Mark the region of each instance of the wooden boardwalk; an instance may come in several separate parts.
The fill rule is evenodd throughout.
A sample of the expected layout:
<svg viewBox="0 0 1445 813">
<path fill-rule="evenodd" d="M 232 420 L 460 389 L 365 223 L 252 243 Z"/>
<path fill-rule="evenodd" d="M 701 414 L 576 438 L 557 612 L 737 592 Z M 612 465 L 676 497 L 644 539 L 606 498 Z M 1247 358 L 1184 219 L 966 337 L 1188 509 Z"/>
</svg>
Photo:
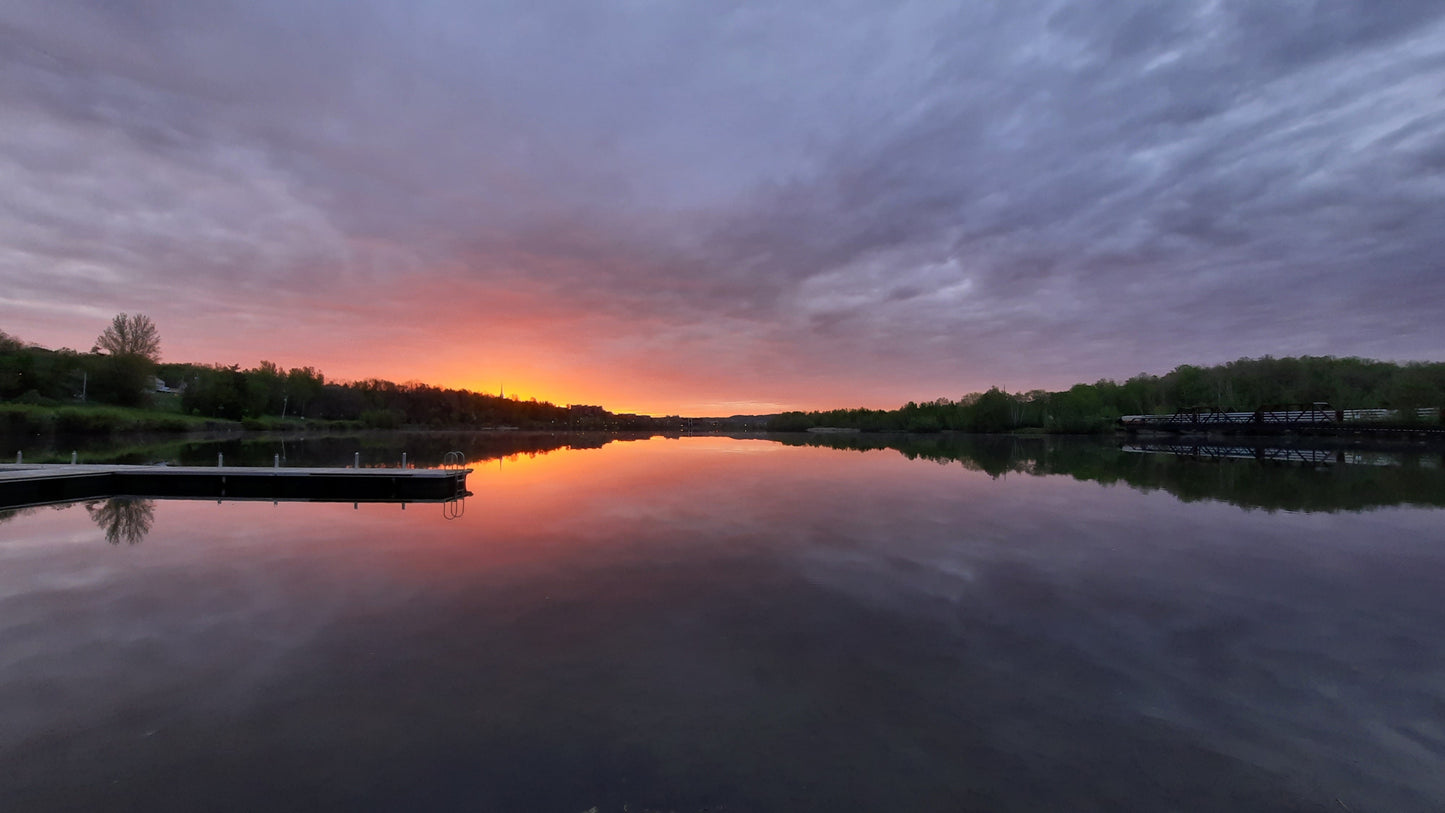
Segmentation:
<svg viewBox="0 0 1445 813">
<path fill-rule="evenodd" d="M 118 496 L 145 498 L 198 498 L 244 500 L 301 500 L 347 502 L 444 502 L 466 496 L 466 478 L 470 468 L 426 469 L 404 468 L 301 468 L 267 467 L 57 464 L 0 464 L 0 510 Z"/>
<path fill-rule="evenodd" d="M 1204 407 L 1180 410 L 1171 414 L 1124 415 L 1117 419 L 1116 428 L 1132 433 L 1144 430 L 1171 433 L 1210 433 L 1244 435 L 1280 435 L 1303 431 L 1311 434 L 1400 436 L 1405 435 L 1423 435 L 1436 436 L 1445 434 L 1445 409 L 1433 407 L 1416 409 L 1411 415 L 1388 409 L 1334 409 L 1325 401 L 1311 404 L 1262 407 L 1252 412 L 1234 411 Z"/>
</svg>

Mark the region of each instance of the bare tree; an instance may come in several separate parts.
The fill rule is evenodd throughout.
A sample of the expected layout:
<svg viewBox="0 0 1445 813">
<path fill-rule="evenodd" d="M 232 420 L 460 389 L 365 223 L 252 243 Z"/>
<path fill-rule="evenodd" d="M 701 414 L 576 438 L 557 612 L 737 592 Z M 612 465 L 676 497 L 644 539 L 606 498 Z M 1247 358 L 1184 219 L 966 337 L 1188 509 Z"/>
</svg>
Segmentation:
<svg viewBox="0 0 1445 813">
<path fill-rule="evenodd" d="M 160 340 L 157 328 L 151 319 L 143 314 L 128 315 L 124 312 L 115 316 L 111 324 L 97 338 L 95 349 L 116 356 L 137 356 L 157 363 L 160 353 Z"/>
</svg>

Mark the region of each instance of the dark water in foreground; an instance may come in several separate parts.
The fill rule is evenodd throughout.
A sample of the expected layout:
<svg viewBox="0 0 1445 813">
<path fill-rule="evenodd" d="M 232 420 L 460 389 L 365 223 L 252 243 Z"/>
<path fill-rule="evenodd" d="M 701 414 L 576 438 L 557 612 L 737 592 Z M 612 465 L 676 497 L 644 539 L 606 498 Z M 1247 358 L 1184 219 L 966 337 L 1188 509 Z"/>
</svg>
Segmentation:
<svg viewBox="0 0 1445 813">
<path fill-rule="evenodd" d="M 0 810 L 197 810 L 440 809 L 513 811 L 1164 810 L 1438 811 L 1445 808 L 1445 527 L 1439 454 L 1272 463 L 1189 459 L 1064 444 L 939 453 L 797 447 L 760 440 L 694 438 L 620 443 L 489 463 L 473 473 L 464 517 L 448 521 L 439 506 L 117 501 L 29 511 L 0 520 Z"/>
</svg>

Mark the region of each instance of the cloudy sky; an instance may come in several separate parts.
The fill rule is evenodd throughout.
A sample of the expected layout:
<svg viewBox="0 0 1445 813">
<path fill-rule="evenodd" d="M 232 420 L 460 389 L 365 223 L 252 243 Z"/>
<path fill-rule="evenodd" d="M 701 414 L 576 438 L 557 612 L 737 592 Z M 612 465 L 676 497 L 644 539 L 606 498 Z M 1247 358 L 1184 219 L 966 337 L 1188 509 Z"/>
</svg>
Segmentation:
<svg viewBox="0 0 1445 813">
<path fill-rule="evenodd" d="M 769 3 L 200 0 L 6 0 L 0 10 L 0 330 L 41 345 L 87 349 L 114 312 L 146 312 L 160 325 L 165 360 L 319 367 L 331 377 L 416 380 L 650 413 L 718 414 L 859 405 L 886 407 L 1000 385 L 1016 391 L 1262 355 L 1327 354 L 1445 360 L 1445 4 L 1436 0 L 1227 0 L 1191 2 L 821 2 Z"/>
</svg>

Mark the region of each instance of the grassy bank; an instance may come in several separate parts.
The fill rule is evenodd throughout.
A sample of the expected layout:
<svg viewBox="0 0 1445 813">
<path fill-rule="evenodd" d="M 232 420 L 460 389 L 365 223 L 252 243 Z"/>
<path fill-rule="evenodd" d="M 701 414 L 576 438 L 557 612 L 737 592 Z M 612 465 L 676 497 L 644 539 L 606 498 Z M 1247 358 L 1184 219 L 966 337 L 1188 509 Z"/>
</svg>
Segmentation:
<svg viewBox="0 0 1445 813">
<path fill-rule="evenodd" d="M 60 406 L 9 402 L 0 404 L 0 433 L 38 435 L 103 435 L 133 433 L 185 433 L 242 430 L 272 432 L 297 432 L 305 430 L 332 430 L 347 431 L 375 428 L 362 421 L 332 421 L 269 417 L 229 420 L 182 414 L 174 408 L 134 408 L 99 405 L 72 405 Z"/>
<path fill-rule="evenodd" d="M 109 434 L 131 432 L 186 432 L 233 428 L 239 427 L 240 423 L 184 415 L 171 411 L 96 405 L 51 406 L 17 403 L 0 404 L 0 432 L 20 434 Z"/>
</svg>

